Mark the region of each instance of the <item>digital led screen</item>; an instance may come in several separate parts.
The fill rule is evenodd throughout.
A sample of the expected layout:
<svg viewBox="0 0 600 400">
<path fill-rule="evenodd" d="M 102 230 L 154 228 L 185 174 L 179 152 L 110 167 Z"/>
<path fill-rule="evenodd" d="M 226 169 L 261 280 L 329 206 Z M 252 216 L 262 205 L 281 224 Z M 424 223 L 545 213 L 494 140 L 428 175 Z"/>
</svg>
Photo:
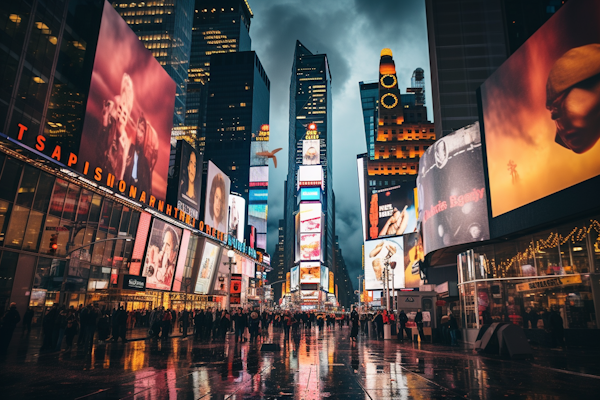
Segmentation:
<svg viewBox="0 0 600 400">
<path fill-rule="evenodd" d="M 267 242 L 267 234 L 263 233 L 258 233 L 257 236 L 256 243 L 256 247 L 259 249 L 266 250 Z"/>
<path fill-rule="evenodd" d="M 142 276 L 146 277 L 146 286 L 148 289 L 171 290 L 173 280 L 176 267 L 177 255 L 178 255 L 182 236 L 182 229 L 167 223 L 155 217 L 154 219 L 144 262 Z"/>
<path fill-rule="evenodd" d="M 250 167 L 250 171 L 249 180 L 250 183 L 268 183 L 269 177 L 269 167 L 267 166 L 253 166 L 255 167 Z"/>
<path fill-rule="evenodd" d="M 321 203 L 301 203 L 299 208 L 300 220 L 300 232 L 307 233 L 314 233 L 321 232 L 322 216 L 321 207 Z"/>
<path fill-rule="evenodd" d="M 177 262 L 173 284 L 172 291 L 179 291 L 183 289 L 186 289 L 183 284 L 183 275 L 185 267 L 188 251 L 189 250 L 190 232 L 189 230 L 184 229 L 181 241 L 179 256 Z"/>
<path fill-rule="evenodd" d="M 228 222 L 228 213 L 230 186 L 230 178 L 222 172 L 212 161 L 208 161 L 208 167 L 207 178 L 206 201 L 204 219 L 204 223 L 212 228 L 216 229 L 221 232 L 227 232 Z"/>
<path fill-rule="evenodd" d="M 325 266 L 321 266 L 320 269 L 320 289 L 326 291 L 328 291 L 329 286 L 328 282 L 329 276 L 329 272 L 327 267 Z"/>
<path fill-rule="evenodd" d="M 365 286 L 367 290 L 375 290 L 382 289 L 385 275 L 384 271 L 387 269 L 390 273 L 389 278 L 390 286 L 392 288 L 391 273 L 394 268 L 394 288 L 403 288 L 405 284 L 404 279 L 404 260 L 403 237 L 388 239 L 380 239 L 365 242 L 364 248 L 365 260 Z"/>
<path fill-rule="evenodd" d="M 423 245 L 420 233 L 416 232 L 403 236 L 404 242 L 404 275 L 405 283 L 404 287 L 409 288 L 418 287 L 422 285 L 422 283 L 419 262 L 424 261 L 424 256 Z M 397 272 L 401 272 L 401 270 Z"/>
<path fill-rule="evenodd" d="M 267 203 L 268 201 L 268 189 L 250 189 L 249 192 L 249 203 Z"/>
<path fill-rule="evenodd" d="M 328 282 L 329 288 L 328 292 L 331 294 L 335 293 L 334 292 L 334 273 L 331 271 L 329 271 L 329 278 Z"/>
<path fill-rule="evenodd" d="M 249 220 L 248 223 L 256 228 L 257 233 L 267 233 L 267 220 L 268 206 L 265 204 L 250 204 L 248 207 L 248 216 Z"/>
<path fill-rule="evenodd" d="M 251 143 L 250 166 L 264 166 L 268 164 L 268 159 L 266 155 L 269 151 L 268 149 L 269 143 L 265 141 L 253 141 Z"/>
<path fill-rule="evenodd" d="M 300 234 L 300 259 L 304 261 L 319 260 L 321 259 L 321 233 L 314 233 L 312 234 Z"/>
<path fill-rule="evenodd" d="M 131 257 L 131 261 L 129 270 L 129 274 L 134 275 L 139 275 L 141 268 L 142 260 L 146 246 L 147 239 L 150 228 L 151 219 L 151 214 L 144 212 L 143 211 L 140 215 L 135 241 Z"/>
<path fill-rule="evenodd" d="M 321 266 L 319 262 L 300 262 L 300 284 L 309 283 L 320 284 L 320 268 Z"/>
<path fill-rule="evenodd" d="M 291 268 L 290 273 L 290 285 L 291 291 L 296 291 L 299 289 L 300 277 L 300 266 L 296 266 Z"/>
<path fill-rule="evenodd" d="M 166 196 L 167 179 L 176 85 L 165 70 L 145 47 L 138 37 L 109 3 L 105 1 L 103 11 L 82 133 L 77 170 L 85 175 L 100 175 L 103 182 L 108 182 L 109 176 L 114 176 L 115 182 L 123 181 L 129 186 L 137 187 L 137 198 L 143 192 L 164 200 Z"/>
<path fill-rule="evenodd" d="M 321 197 L 321 189 L 319 188 L 304 188 L 300 189 L 300 197 L 301 201 L 320 201 Z"/>
<path fill-rule="evenodd" d="M 319 294 L 320 292 L 316 290 L 302 290 L 301 293 L 302 299 L 305 300 L 318 300 L 319 298 Z"/>
<path fill-rule="evenodd" d="M 312 187 L 321 186 L 323 183 L 323 168 L 319 165 L 310 165 L 308 166 L 304 165 L 300 165 L 298 172 L 298 183 L 299 187 L 307 186 Z"/>
<path fill-rule="evenodd" d="M 207 294 L 210 289 L 210 284 L 212 280 L 214 272 L 215 272 L 221 250 L 220 246 L 207 240 L 205 241 L 194 291 L 197 294 Z"/>
<path fill-rule="evenodd" d="M 416 212 L 414 196 L 414 184 L 410 183 L 403 183 L 403 184 L 379 190 L 376 190 L 371 193 L 369 199 L 369 206 L 367 219 L 369 223 L 368 239 L 376 239 L 380 238 L 398 236 L 415 231 L 417 224 Z"/>
<path fill-rule="evenodd" d="M 201 193 L 202 168 L 203 156 L 199 154 L 191 145 L 184 140 L 177 141 L 177 149 L 176 153 L 178 158 L 176 161 L 178 168 L 176 172 L 177 184 L 177 201 L 178 209 L 182 210 L 194 218 L 199 219 L 199 213 Z"/>
<path fill-rule="evenodd" d="M 302 150 L 303 158 L 303 165 L 320 165 L 320 140 L 303 140 L 303 152 Z"/>
<path fill-rule="evenodd" d="M 599 175 L 600 171 L 600 97 L 598 89 L 600 78 L 600 2 L 593 0 L 581 0 L 567 3 L 537 31 L 481 85 L 481 93 L 492 217 L 496 217 Z M 570 204 L 560 204 L 562 209 Z"/>
<path fill-rule="evenodd" d="M 437 140 L 434 145 L 428 148 L 420 159 L 417 181 L 419 201 L 419 213 L 425 254 L 444 247 L 490 239 L 480 133 L 478 122 L 470 126 L 458 130 Z"/>
<path fill-rule="evenodd" d="M 232 236 L 237 238 L 240 242 L 244 242 L 245 216 L 246 203 L 244 198 L 238 195 L 230 194 L 229 199 L 229 219 L 228 223 L 229 225 L 228 234 Z"/>
</svg>

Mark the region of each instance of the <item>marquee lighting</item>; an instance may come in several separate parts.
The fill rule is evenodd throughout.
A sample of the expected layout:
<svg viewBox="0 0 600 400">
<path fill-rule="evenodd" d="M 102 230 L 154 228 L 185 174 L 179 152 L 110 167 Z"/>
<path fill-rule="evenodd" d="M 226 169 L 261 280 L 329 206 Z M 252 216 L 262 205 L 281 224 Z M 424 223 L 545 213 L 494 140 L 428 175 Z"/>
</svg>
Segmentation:
<svg viewBox="0 0 600 400">
<path fill-rule="evenodd" d="M 397 83 L 397 79 L 395 75 L 390 74 L 386 74 L 381 77 L 380 82 L 383 87 L 388 89 L 394 87 Z M 392 83 L 386 83 L 387 80 L 388 82 L 390 78 L 392 79 Z"/>
<path fill-rule="evenodd" d="M 385 93 L 381 98 L 381 103 L 385 108 L 390 109 L 394 108 L 398 104 L 398 100 L 397 96 L 391 93 Z M 386 101 L 386 100 L 389 96 L 392 100 L 391 104 L 386 103 Z M 387 100 L 389 103 L 390 101 L 391 100 Z"/>
</svg>

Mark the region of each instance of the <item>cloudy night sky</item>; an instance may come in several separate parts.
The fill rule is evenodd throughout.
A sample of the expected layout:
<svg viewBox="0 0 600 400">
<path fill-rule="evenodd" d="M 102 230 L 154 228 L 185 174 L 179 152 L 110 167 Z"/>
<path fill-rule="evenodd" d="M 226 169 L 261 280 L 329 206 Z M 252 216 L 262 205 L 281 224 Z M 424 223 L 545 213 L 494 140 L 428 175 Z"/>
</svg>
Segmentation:
<svg viewBox="0 0 600 400">
<path fill-rule="evenodd" d="M 421 66 L 426 72 L 426 102 L 430 121 L 432 117 L 430 74 L 424 0 L 343 0 L 337 1 L 309 0 L 248 0 L 254 16 L 251 22 L 252 49 L 256 51 L 271 81 L 270 129 L 270 149 L 283 148 L 278 154 L 278 168 L 270 167 L 268 222 L 269 226 L 268 251 L 273 255 L 277 241 L 278 220 L 283 218 L 283 186 L 287 172 L 289 121 L 289 90 L 295 41 L 300 40 L 312 53 L 327 54 L 332 77 L 333 119 L 333 186 L 336 197 L 336 232 L 355 290 L 358 285 L 357 276 L 361 274 L 361 253 L 362 237 L 356 161 L 356 155 L 367 152 L 358 82 L 373 82 L 378 80 L 379 55 L 382 48 L 390 48 L 394 54 L 400 91 L 405 93 L 414 69 Z"/>
</svg>

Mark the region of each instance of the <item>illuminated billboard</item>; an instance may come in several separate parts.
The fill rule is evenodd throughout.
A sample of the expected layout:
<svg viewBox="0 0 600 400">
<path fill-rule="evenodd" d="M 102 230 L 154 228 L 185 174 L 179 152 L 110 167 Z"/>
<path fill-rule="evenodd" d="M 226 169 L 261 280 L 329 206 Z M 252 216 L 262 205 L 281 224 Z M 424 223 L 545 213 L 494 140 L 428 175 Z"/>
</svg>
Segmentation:
<svg viewBox="0 0 600 400">
<path fill-rule="evenodd" d="M 479 123 L 458 130 L 441 138 L 425 151 L 420 160 L 417 182 L 419 198 L 419 213 L 425 254 L 444 247 L 490 239 L 487 205 Z"/>
<path fill-rule="evenodd" d="M 321 233 L 313 233 L 311 234 L 300 234 L 300 259 L 304 261 L 315 261 L 321 259 Z"/>
<path fill-rule="evenodd" d="M 256 228 L 257 233 L 267 233 L 267 218 L 268 208 L 267 204 L 250 204 L 248 207 L 248 216 L 249 220 L 248 223 Z"/>
<path fill-rule="evenodd" d="M 228 234 L 236 238 L 241 242 L 244 242 L 245 216 L 246 203 L 244 198 L 238 195 L 230 194 L 229 199 L 229 225 Z"/>
<path fill-rule="evenodd" d="M 598 21 L 600 2 L 593 0 L 581 0 L 567 3 L 537 31 L 481 85 L 481 96 L 492 216 L 496 217 L 600 175 L 600 98 L 598 94 L 600 75 L 600 25 Z M 564 214 L 574 205 L 564 203 L 554 207 Z"/>
<path fill-rule="evenodd" d="M 321 269 L 320 274 L 320 289 L 324 291 L 328 291 L 329 287 L 329 269 L 325 266 L 321 266 L 320 269 Z"/>
<path fill-rule="evenodd" d="M 321 197 L 321 189 L 319 188 L 304 188 L 300 189 L 300 200 L 303 201 L 320 201 Z"/>
<path fill-rule="evenodd" d="M 320 269 L 321 267 L 320 262 L 300 262 L 300 283 L 303 284 L 307 283 L 318 284 L 320 283 Z"/>
<path fill-rule="evenodd" d="M 169 171 L 169 201 L 174 204 L 177 204 L 177 208 L 194 218 L 199 220 L 200 198 L 201 200 L 202 168 L 203 156 L 196 151 L 190 144 L 183 140 L 177 141 L 175 167 Z"/>
<path fill-rule="evenodd" d="M 314 187 L 323 185 L 323 168 L 319 165 L 310 165 L 308 166 L 304 165 L 300 165 L 298 171 L 298 187 Z"/>
<path fill-rule="evenodd" d="M 227 232 L 228 222 L 229 192 L 230 193 L 230 178 L 222 172 L 212 161 L 208 161 L 208 167 L 207 178 L 206 201 L 204 219 L 204 223 L 212 228 L 216 229 L 221 232 Z"/>
<path fill-rule="evenodd" d="M 250 186 L 267 186 L 269 178 L 269 166 L 254 166 L 250 168 L 250 173 L 249 178 Z"/>
<path fill-rule="evenodd" d="M 302 145 L 303 149 L 302 151 L 303 157 L 302 165 L 320 165 L 320 140 L 316 140 L 304 140 Z"/>
<path fill-rule="evenodd" d="M 421 276 L 419 263 L 424 261 L 424 250 L 421 236 L 419 232 L 416 232 L 403 236 L 404 242 L 404 275 L 405 283 L 404 287 L 410 288 L 422 286 L 423 282 Z M 400 269 L 399 273 L 402 273 Z"/>
<path fill-rule="evenodd" d="M 394 269 L 394 288 L 403 288 L 405 284 L 404 273 L 404 261 L 403 238 L 398 237 L 391 239 L 382 239 L 369 241 L 365 242 L 364 250 L 365 258 L 365 284 L 366 290 L 375 290 L 382 289 L 385 275 L 384 271 L 387 269 L 390 273 L 389 277 L 390 287 L 392 287 L 391 278 L 392 269 Z"/>
<path fill-rule="evenodd" d="M 367 220 L 369 221 L 369 230 L 367 236 L 369 240 L 381 238 L 397 236 L 415 231 L 417 224 L 416 212 L 414 196 L 414 184 L 410 183 L 403 183 L 403 184 L 379 190 L 375 190 L 370 194 Z"/>
<path fill-rule="evenodd" d="M 218 263 L 221 250 L 220 246 L 207 240 L 206 239 L 204 246 L 194 290 L 194 293 L 199 294 L 207 294 L 210 289 L 210 284 L 211 282 Z"/>
<path fill-rule="evenodd" d="M 328 292 L 331 294 L 335 293 L 334 292 L 334 273 L 331 271 L 329 271 L 329 278 L 328 282 L 329 288 Z"/>
<path fill-rule="evenodd" d="M 176 268 L 175 273 L 172 289 L 173 291 L 177 291 L 186 290 L 187 288 L 183 281 L 183 275 L 184 271 L 189 248 L 188 249 L 191 233 L 188 229 L 184 229 L 181 241 L 180 250 Z"/>
<path fill-rule="evenodd" d="M 288 272 L 286 274 L 285 290 L 285 294 L 287 294 L 291 292 L 291 274 L 292 273 Z"/>
<path fill-rule="evenodd" d="M 302 290 L 301 292 L 302 300 L 310 300 L 314 301 L 319 299 L 319 293 L 321 293 L 317 290 Z"/>
<path fill-rule="evenodd" d="M 136 199 L 144 192 L 162 200 L 166 199 L 167 176 L 169 163 L 171 135 L 176 85 L 164 69 L 110 4 L 105 0 L 98 39 L 81 140 L 77 170 L 85 175 L 101 176 L 101 182 L 107 182 L 114 177 L 114 182 L 124 181 L 127 187 L 133 186 L 138 189 Z"/>
<path fill-rule="evenodd" d="M 266 250 L 267 242 L 267 234 L 265 233 L 258 233 L 256 237 L 256 247 L 259 249 Z"/>
<path fill-rule="evenodd" d="M 299 208 L 300 220 L 300 232 L 305 233 L 316 233 L 321 232 L 322 216 L 321 207 L 321 203 L 301 203 Z"/>
<path fill-rule="evenodd" d="M 142 259 L 146 248 L 146 244 L 151 222 L 151 214 L 145 212 L 141 212 L 139 220 L 133 249 L 131 257 L 131 261 L 129 271 L 129 275 L 139 275 L 141 270 Z"/>
<path fill-rule="evenodd" d="M 299 290 L 300 278 L 300 266 L 296 266 L 291 268 L 290 273 L 290 288 L 291 292 Z"/>
<path fill-rule="evenodd" d="M 182 229 L 169 224 L 157 218 L 154 218 L 144 263 L 142 276 L 146 277 L 146 288 L 150 289 L 167 290 L 171 289 L 176 267 L 177 256 L 179 251 L 182 235 Z"/>
<path fill-rule="evenodd" d="M 249 192 L 249 203 L 267 203 L 268 201 L 268 189 L 250 189 Z"/>
</svg>

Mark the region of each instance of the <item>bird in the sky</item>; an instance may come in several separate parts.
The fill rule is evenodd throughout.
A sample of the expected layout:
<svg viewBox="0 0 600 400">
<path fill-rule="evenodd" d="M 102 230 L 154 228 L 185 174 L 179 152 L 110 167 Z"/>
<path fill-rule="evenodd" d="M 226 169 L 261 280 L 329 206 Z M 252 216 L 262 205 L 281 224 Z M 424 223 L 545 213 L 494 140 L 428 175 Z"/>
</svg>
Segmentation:
<svg viewBox="0 0 600 400">
<path fill-rule="evenodd" d="M 277 159 L 275 155 L 275 154 L 281 150 L 282 150 L 282 148 L 278 148 L 274 150 L 269 152 L 270 151 L 264 151 L 258 152 L 257 151 L 256 156 L 260 157 L 264 157 L 273 159 L 275 169 L 276 167 L 277 169 Z"/>
</svg>

